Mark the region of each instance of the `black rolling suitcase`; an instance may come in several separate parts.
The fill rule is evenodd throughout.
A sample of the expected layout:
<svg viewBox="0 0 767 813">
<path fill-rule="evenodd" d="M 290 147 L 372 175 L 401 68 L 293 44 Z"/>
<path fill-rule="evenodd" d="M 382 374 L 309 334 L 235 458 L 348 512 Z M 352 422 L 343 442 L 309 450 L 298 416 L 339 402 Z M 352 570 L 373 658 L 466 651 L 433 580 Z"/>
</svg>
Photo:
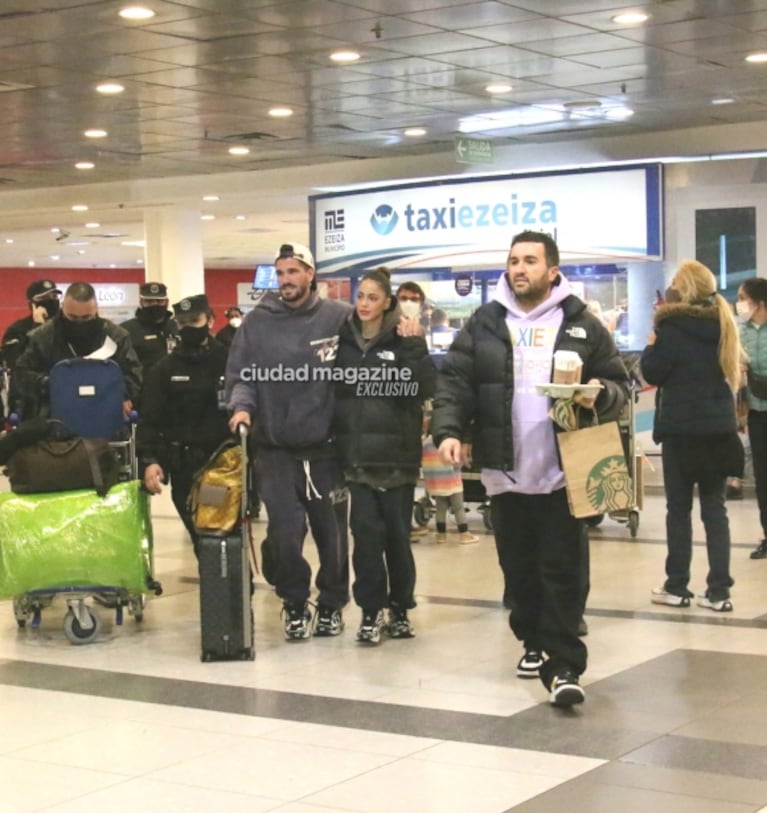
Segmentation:
<svg viewBox="0 0 767 813">
<path fill-rule="evenodd" d="M 251 600 L 251 578 L 249 554 L 248 479 L 247 428 L 239 427 L 242 478 L 239 522 L 234 530 L 217 532 L 202 528 L 198 537 L 198 556 L 200 585 L 201 659 L 206 661 L 239 659 L 250 660 L 255 658 L 254 627 Z"/>
</svg>

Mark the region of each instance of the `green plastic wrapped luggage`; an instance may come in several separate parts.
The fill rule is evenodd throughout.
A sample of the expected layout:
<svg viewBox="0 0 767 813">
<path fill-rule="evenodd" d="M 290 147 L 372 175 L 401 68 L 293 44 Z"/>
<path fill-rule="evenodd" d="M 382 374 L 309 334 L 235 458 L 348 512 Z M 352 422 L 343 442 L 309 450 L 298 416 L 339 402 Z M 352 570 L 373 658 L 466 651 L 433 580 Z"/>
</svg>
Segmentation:
<svg viewBox="0 0 767 813">
<path fill-rule="evenodd" d="M 147 496 L 138 480 L 113 485 L 105 497 L 100 497 L 92 490 L 33 495 L 0 494 L 0 597 L 9 598 L 35 590 L 55 590 L 76 587 L 108 586 L 123 589 L 130 593 L 147 592 L 147 578 L 152 572 L 152 535 Z"/>
</svg>

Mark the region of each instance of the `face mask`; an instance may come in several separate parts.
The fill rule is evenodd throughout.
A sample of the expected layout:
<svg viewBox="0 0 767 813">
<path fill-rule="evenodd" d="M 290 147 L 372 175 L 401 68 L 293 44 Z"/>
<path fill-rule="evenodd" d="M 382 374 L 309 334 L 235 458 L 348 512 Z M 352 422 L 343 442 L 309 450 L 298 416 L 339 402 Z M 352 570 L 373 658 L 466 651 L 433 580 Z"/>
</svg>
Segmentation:
<svg viewBox="0 0 767 813">
<path fill-rule="evenodd" d="M 420 303 L 412 300 L 404 300 L 399 302 L 401 312 L 406 317 L 410 318 L 419 316 L 420 310 Z"/>
<path fill-rule="evenodd" d="M 202 345 L 208 337 L 209 334 L 208 325 L 206 324 L 198 327 L 194 326 L 187 326 L 180 328 L 179 333 L 182 342 L 188 346 L 193 347 L 198 347 Z"/>
<path fill-rule="evenodd" d="M 92 319 L 75 321 L 63 317 L 62 322 L 64 331 L 64 335 L 67 340 L 78 345 L 89 345 L 97 341 L 101 334 L 103 327 L 103 320 L 98 317 Z"/>
<path fill-rule="evenodd" d="M 748 322 L 753 315 L 755 309 L 754 309 L 744 300 L 737 300 L 735 304 L 736 312 L 739 319 L 743 322 Z"/>
<path fill-rule="evenodd" d="M 243 320 L 239 317 L 232 317 L 229 321 L 229 325 L 236 329 L 237 328 L 241 325 L 242 321 Z"/>
<path fill-rule="evenodd" d="M 167 312 L 165 306 L 161 305 L 153 305 L 140 308 L 140 312 L 143 320 L 152 323 L 162 322 Z"/>
<path fill-rule="evenodd" d="M 45 309 L 47 316 L 46 318 L 49 319 L 55 316 L 59 312 L 60 308 L 60 303 L 58 299 L 49 299 L 37 303 L 39 306 Z"/>
</svg>

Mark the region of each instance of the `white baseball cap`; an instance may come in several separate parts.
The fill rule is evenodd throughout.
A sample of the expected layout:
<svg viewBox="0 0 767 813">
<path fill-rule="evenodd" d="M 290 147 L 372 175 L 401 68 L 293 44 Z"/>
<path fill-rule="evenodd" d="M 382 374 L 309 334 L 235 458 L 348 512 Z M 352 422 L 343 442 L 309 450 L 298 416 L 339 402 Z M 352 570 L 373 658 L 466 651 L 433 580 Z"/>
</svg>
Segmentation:
<svg viewBox="0 0 767 813">
<path fill-rule="evenodd" d="M 304 245 L 297 243 L 284 243 L 280 248 L 275 257 L 275 262 L 282 258 L 295 258 L 312 269 L 316 269 L 313 256 L 310 250 Z"/>
</svg>

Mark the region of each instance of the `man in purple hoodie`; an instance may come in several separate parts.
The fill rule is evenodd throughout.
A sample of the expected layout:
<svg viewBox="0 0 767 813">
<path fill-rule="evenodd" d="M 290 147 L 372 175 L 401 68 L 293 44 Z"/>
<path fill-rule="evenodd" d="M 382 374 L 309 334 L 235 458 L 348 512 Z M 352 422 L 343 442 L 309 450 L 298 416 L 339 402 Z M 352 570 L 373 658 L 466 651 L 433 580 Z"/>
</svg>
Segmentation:
<svg viewBox="0 0 767 813">
<path fill-rule="evenodd" d="M 461 463 L 461 440 L 471 435 L 474 465 L 482 468 L 482 480 L 491 502 L 491 517 L 499 558 L 511 604 L 510 627 L 525 649 L 516 671 L 521 678 L 541 677 L 554 706 L 567 707 L 583 701 L 584 693 L 578 678 L 586 669 L 587 650 L 577 633 L 588 591 L 587 560 L 588 539 L 584 523 L 570 514 L 555 436 L 555 425 L 549 416 L 550 400 L 538 394 L 535 384 L 551 382 L 554 350 L 576 351 L 582 360 L 582 381 L 603 385 L 596 399 L 575 395 L 585 412 L 595 409 L 600 422 L 617 419 L 628 397 L 628 375 L 607 329 L 574 294 L 559 270 L 559 249 L 548 233 L 525 231 L 513 237 L 504 275 L 499 279 L 494 300 L 478 309 L 457 336 L 440 370 L 431 431 L 445 461 Z"/>
</svg>

